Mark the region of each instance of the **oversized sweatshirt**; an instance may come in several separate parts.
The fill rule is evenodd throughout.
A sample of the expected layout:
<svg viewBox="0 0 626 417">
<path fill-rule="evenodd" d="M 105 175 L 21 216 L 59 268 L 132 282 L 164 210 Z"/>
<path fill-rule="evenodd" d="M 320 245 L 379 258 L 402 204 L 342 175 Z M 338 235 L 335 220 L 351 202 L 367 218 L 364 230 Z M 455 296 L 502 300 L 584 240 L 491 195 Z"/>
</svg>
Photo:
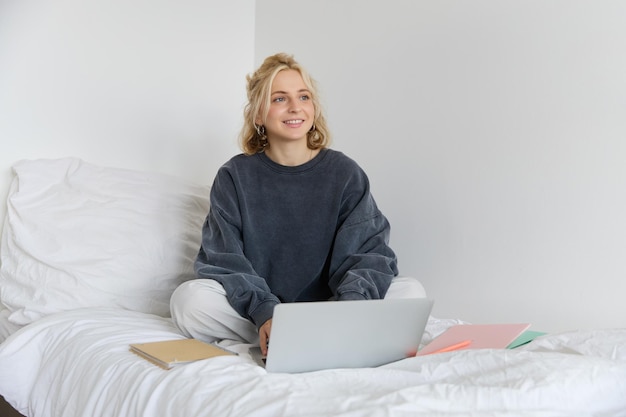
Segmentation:
<svg viewBox="0 0 626 417">
<path fill-rule="evenodd" d="M 378 208 L 371 194 L 367 176 L 355 161 L 338 151 L 325 149 L 309 162 L 295 167 L 279 165 L 271 160 L 263 153 L 235 156 L 219 169 L 211 189 L 210 209 L 202 230 L 202 244 L 195 263 L 196 277 L 216 280 L 224 286 L 229 303 L 236 311 L 259 327 L 272 316 L 275 305 L 282 302 L 378 299 L 383 299 L 392 279 L 398 273 L 396 256 L 389 245 L 390 224 Z"/>
</svg>

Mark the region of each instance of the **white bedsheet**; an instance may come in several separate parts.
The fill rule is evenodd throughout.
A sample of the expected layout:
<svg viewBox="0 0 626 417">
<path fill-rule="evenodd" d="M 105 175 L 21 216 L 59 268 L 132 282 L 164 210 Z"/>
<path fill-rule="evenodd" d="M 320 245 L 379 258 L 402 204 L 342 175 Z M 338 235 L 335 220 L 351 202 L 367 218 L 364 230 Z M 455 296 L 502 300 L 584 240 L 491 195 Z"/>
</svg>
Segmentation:
<svg viewBox="0 0 626 417">
<path fill-rule="evenodd" d="M 0 393 L 21 412 L 30 417 L 129 416 L 171 417 L 240 416 L 348 416 L 352 417 L 409 416 L 626 416 L 626 329 L 566 333 L 542 338 L 524 347 L 513 350 L 470 350 L 411 358 L 375 369 L 354 369 L 332 370 L 293 375 L 267 373 L 246 354 L 247 345 L 229 346 L 242 354 L 236 357 L 218 357 L 164 371 L 128 351 L 128 344 L 181 337 L 168 319 L 146 314 L 112 309 L 82 309 L 55 314 L 28 325 L 10 336 L 0 347 Z M 430 319 L 427 338 L 451 323 Z"/>
<path fill-rule="evenodd" d="M 21 326 L 15 324 L 9 321 L 9 317 L 11 313 L 11 311 L 7 309 L 0 305 L 0 344 L 11 334 L 18 330 Z"/>
</svg>

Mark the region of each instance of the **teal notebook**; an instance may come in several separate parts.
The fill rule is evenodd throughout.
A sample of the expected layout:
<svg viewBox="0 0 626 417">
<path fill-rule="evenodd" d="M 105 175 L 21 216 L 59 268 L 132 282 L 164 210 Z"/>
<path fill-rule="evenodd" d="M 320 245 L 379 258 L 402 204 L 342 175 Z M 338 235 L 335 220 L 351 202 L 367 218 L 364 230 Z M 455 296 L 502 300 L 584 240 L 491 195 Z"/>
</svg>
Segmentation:
<svg viewBox="0 0 626 417">
<path fill-rule="evenodd" d="M 513 349 L 526 344 L 538 337 L 547 334 L 544 332 L 527 330 L 523 332 L 523 333 L 507 346 L 507 349 Z"/>
</svg>

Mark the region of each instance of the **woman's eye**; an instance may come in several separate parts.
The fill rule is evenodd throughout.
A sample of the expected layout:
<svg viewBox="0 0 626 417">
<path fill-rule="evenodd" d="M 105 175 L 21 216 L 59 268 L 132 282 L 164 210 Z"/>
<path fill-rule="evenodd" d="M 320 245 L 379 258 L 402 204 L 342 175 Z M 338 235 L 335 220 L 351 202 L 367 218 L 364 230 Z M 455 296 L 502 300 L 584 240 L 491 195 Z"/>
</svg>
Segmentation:
<svg viewBox="0 0 626 417">
<path fill-rule="evenodd" d="M 273 102 L 280 102 L 284 101 L 284 97 L 277 97 L 273 99 Z"/>
<path fill-rule="evenodd" d="M 308 95 L 303 95 L 299 98 L 303 101 L 305 101 L 310 100 L 310 96 Z"/>
</svg>

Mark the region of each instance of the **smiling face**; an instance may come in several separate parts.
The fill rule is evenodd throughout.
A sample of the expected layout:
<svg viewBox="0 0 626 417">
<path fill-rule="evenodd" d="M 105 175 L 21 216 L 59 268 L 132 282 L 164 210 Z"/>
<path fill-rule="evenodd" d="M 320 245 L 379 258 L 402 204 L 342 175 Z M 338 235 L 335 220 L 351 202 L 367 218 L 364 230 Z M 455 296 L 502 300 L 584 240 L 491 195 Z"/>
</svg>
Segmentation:
<svg viewBox="0 0 626 417">
<path fill-rule="evenodd" d="M 298 71 L 294 70 L 281 70 L 274 78 L 271 89 L 270 104 L 265 121 L 256 122 L 265 126 L 268 142 L 275 145 L 282 143 L 303 142 L 306 147 L 307 139 L 307 132 L 311 129 L 314 122 L 315 109 L 310 92 Z"/>
</svg>

